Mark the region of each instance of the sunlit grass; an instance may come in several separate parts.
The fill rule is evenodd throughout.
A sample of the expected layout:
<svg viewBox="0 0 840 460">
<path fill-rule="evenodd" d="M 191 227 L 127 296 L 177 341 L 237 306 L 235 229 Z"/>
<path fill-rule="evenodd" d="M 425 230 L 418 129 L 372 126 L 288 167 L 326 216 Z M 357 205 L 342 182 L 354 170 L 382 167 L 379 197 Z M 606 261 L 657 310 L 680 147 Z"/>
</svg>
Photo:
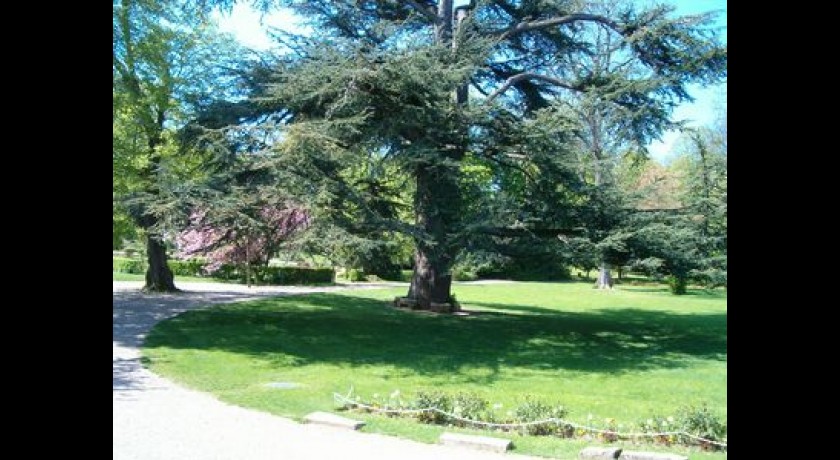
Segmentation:
<svg viewBox="0 0 840 460">
<path fill-rule="evenodd" d="M 405 289 L 357 291 L 266 299 L 189 312 L 157 325 L 149 335 L 144 353 L 154 371 L 197 389 L 216 394 L 221 400 L 297 419 L 314 410 L 334 410 L 333 392 L 346 393 L 351 387 L 362 399 L 388 395 L 398 389 L 405 400 L 422 390 L 469 391 L 511 410 L 528 394 L 550 403 L 562 403 L 569 411 L 569 419 L 582 423 L 613 418 L 626 430 L 654 414 L 671 415 L 682 405 L 705 403 L 720 416 L 726 418 L 726 291 L 691 291 L 687 296 L 671 296 L 665 287 L 622 287 L 609 291 L 592 290 L 591 283 L 518 283 L 491 285 L 456 285 L 453 290 L 465 309 L 475 314 L 463 317 L 443 316 L 392 309 L 388 301 Z M 353 413 L 353 417 L 369 420 L 366 430 L 393 434 L 433 443 L 444 429 L 407 420 Z M 518 452 L 574 459 L 586 441 L 513 436 Z M 265 387 L 266 382 L 296 382 L 302 387 L 286 391 Z M 725 458 L 725 454 L 690 453 L 692 458 Z M 670 447 L 669 451 L 689 452 L 685 449 Z"/>
</svg>

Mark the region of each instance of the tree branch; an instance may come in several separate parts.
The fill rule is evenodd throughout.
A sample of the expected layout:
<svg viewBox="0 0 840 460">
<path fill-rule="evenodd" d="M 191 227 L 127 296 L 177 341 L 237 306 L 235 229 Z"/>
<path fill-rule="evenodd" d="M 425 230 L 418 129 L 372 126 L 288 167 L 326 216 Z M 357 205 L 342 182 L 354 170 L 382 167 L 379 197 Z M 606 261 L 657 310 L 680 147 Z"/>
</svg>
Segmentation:
<svg viewBox="0 0 840 460">
<path fill-rule="evenodd" d="M 474 88 L 479 92 L 486 97 L 489 96 L 490 93 L 489 93 L 482 88 L 480 86 L 479 82 L 477 81 L 473 78 L 472 79 L 471 77 L 470 82 L 473 88 Z"/>
<path fill-rule="evenodd" d="M 512 86 L 517 83 L 523 80 L 530 79 L 545 81 L 564 88 L 577 91 L 581 91 L 583 88 L 578 85 L 573 85 L 563 80 L 554 77 L 528 72 L 523 72 L 510 77 L 501 86 L 488 96 L 488 102 L 499 96 Z"/>
<path fill-rule="evenodd" d="M 610 28 L 619 33 L 623 33 L 623 28 L 619 24 L 604 16 L 593 14 L 579 13 L 564 16 L 540 20 L 530 21 L 523 21 L 505 30 L 499 37 L 502 41 L 521 33 L 552 27 L 579 21 L 586 21 L 597 22 Z"/>
<path fill-rule="evenodd" d="M 416 11 L 420 13 L 435 24 L 439 22 L 438 16 L 433 12 L 429 10 L 427 6 L 425 6 L 416 0 L 405 0 L 405 3 L 412 7 Z"/>
<path fill-rule="evenodd" d="M 512 237 L 533 236 L 545 238 L 554 238 L 559 235 L 570 236 L 581 236 L 585 234 L 585 230 L 581 228 L 540 228 L 518 227 L 507 227 L 483 225 L 472 228 L 477 233 L 493 236 L 506 237 Z"/>
</svg>

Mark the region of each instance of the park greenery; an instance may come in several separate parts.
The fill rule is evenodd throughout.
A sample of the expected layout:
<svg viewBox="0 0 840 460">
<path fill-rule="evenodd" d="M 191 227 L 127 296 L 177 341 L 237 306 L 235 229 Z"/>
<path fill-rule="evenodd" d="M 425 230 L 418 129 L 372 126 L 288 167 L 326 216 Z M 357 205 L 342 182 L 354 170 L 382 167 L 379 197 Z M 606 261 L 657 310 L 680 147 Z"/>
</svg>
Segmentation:
<svg viewBox="0 0 840 460">
<path fill-rule="evenodd" d="M 451 312 L 458 305 L 451 296 L 452 278 L 564 279 L 572 268 L 597 271 L 598 287 L 614 285 L 611 269 L 632 270 L 667 281 L 675 294 L 686 293 L 690 283 L 709 287 L 726 286 L 726 138 L 725 109 L 718 125 L 685 131 L 681 155 L 666 167 L 649 159 L 643 146 L 666 130 L 682 126 L 669 118 L 677 103 L 691 99 L 686 85 L 725 82 L 727 55 L 712 27 L 714 14 L 677 17 L 669 5 L 644 6 L 629 0 L 475 1 L 455 7 L 452 1 L 265 0 L 250 3 L 265 12 L 285 6 L 313 25 L 302 36 L 276 30 L 275 39 L 283 46 L 271 52 L 250 51 L 216 29 L 213 11 L 230 11 L 234 1 L 121 0 L 113 8 L 113 103 L 114 249 L 135 248 L 146 260 L 145 290 L 175 291 L 174 276 L 166 260 L 199 256 L 212 260 L 211 269 L 238 263 L 247 274 L 275 259 L 351 270 L 384 279 L 398 279 L 402 270 L 413 270 L 406 300 L 416 308 Z"/>
<path fill-rule="evenodd" d="M 625 286 L 612 290 L 593 289 L 590 282 L 515 282 L 500 284 L 474 285 L 455 283 L 453 289 L 467 316 L 433 314 L 389 307 L 402 288 L 344 291 L 256 300 L 188 312 L 158 324 L 148 335 L 142 355 L 150 369 L 189 387 L 209 392 L 226 402 L 298 419 L 313 411 L 338 410 L 345 407 L 333 399 L 334 392 L 381 406 L 442 405 L 457 401 L 461 415 L 519 421 L 560 413 L 565 420 L 591 427 L 629 432 L 674 429 L 726 440 L 727 390 L 727 314 L 725 290 L 690 289 L 686 295 L 673 297 L 665 286 Z M 517 452 L 573 459 L 583 446 L 608 442 L 633 450 L 659 450 L 684 453 L 694 459 L 724 459 L 726 454 L 685 445 L 677 440 L 640 440 L 642 448 L 625 439 L 613 439 L 574 432 L 572 437 L 545 428 L 547 432 L 513 431 L 494 436 L 512 437 Z M 476 427 L 437 425 L 432 418 L 398 417 L 355 410 L 347 416 L 367 421 L 366 431 L 396 435 L 434 443 L 444 430 L 489 435 Z M 290 384 L 291 388 L 273 388 L 277 382 Z"/>
<path fill-rule="evenodd" d="M 118 0 L 113 3 L 113 239 L 115 280 L 143 280 L 145 292 L 177 292 L 176 282 L 212 279 L 251 284 L 329 284 L 336 280 L 405 280 L 404 286 L 269 298 L 187 312 L 157 324 L 144 342 L 143 362 L 155 372 L 238 405 L 296 418 L 314 410 L 349 410 L 369 424 L 365 429 L 433 443 L 444 430 L 487 434 L 449 419 L 385 416 L 333 400 L 333 393 L 350 394 L 378 407 L 422 407 L 434 403 L 491 420 L 513 422 L 551 415 L 598 428 L 645 432 L 674 427 L 719 440 L 726 440 L 727 292 L 727 109 L 709 126 L 689 127 L 671 118 L 676 105 L 692 99 L 688 86 L 726 82 L 728 48 L 717 39 L 713 13 L 679 17 L 672 6 L 629 0 L 404 0 L 240 0 L 265 13 L 288 7 L 309 24 L 301 35 L 275 29 L 272 51 L 249 50 L 217 28 L 215 12 L 229 13 L 237 0 Z M 518 452 L 572 459 L 590 441 L 632 443 L 538 424 L 514 441 Z M 645 146 L 671 128 L 682 132 L 675 156 L 665 165 L 650 158 Z M 694 459 L 723 459 L 726 455 L 666 437 L 647 445 L 651 450 L 680 451 Z M 473 286 L 459 281 L 496 278 L 516 281 Z M 294 382 L 293 389 L 272 388 L 271 382 Z"/>
</svg>

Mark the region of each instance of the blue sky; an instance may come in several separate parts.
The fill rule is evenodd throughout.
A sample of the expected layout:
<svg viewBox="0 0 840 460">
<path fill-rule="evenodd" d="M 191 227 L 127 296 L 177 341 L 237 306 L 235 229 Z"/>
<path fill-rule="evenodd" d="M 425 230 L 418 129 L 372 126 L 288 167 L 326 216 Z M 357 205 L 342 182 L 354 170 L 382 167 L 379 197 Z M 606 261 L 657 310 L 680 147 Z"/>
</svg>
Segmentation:
<svg viewBox="0 0 840 460">
<path fill-rule="evenodd" d="M 259 49 L 270 49 L 273 45 L 266 32 L 270 26 L 296 32 L 302 31 L 295 17 L 286 10 L 273 13 L 262 17 L 243 2 L 236 2 L 231 15 L 219 15 L 220 30 L 231 33 L 244 45 Z M 726 83 L 706 88 L 693 85 L 689 87 L 689 93 L 695 98 L 695 102 L 681 104 L 673 113 L 672 120 L 688 120 L 689 126 L 702 126 L 711 124 L 717 116 L 717 109 L 726 104 Z M 712 10 L 720 10 L 716 24 L 721 27 L 721 41 L 726 42 L 727 0 L 663 0 L 663 2 L 675 5 L 677 15 L 694 14 Z M 679 132 L 666 132 L 661 140 L 654 142 L 648 147 L 652 157 L 660 162 L 667 161 L 675 152 L 671 151 L 679 136 Z M 456 0 L 456 4 L 466 4 L 469 0 Z M 647 4 L 652 2 L 639 0 L 639 4 Z"/>
</svg>

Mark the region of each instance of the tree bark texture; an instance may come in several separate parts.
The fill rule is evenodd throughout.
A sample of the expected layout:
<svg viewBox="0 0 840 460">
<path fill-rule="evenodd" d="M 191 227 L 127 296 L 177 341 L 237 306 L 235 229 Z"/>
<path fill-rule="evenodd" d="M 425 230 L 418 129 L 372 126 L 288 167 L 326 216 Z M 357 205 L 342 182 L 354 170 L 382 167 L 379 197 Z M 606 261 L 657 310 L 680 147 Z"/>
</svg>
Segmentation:
<svg viewBox="0 0 840 460">
<path fill-rule="evenodd" d="M 458 172 L 451 170 L 452 166 L 444 166 L 441 161 L 418 164 L 415 172 L 416 192 L 414 199 L 417 227 L 425 234 L 415 238 L 414 271 L 405 303 L 415 309 L 428 310 L 447 313 L 456 311 L 460 308 L 451 295 L 452 274 L 451 268 L 458 250 L 455 234 L 460 226 L 460 192 L 458 182 Z M 439 22 L 436 27 L 436 40 L 440 43 L 451 43 L 454 50 L 453 31 L 454 19 L 453 0 L 441 0 L 438 7 Z M 458 163 L 463 159 L 466 149 L 463 133 L 454 133 L 453 139 L 442 141 L 438 154 L 441 160 Z M 453 104 L 464 105 L 467 101 L 467 83 L 453 89 Z"/>
<path fill-rule="evenodd" d="M 142 291 L 149 292 L 175 292 L 180 290 L 175 287 L 173 274 L 167 264 L 167 259 L 165 246 L 158 236 L 151 233 L 147 234 L 147 251 L 148 267 L 145 278 L 145 285 Z"/>
<path fill-rule="evenodd" d="M 460 209 L 460 194 L 456 176 L 453 171 L 439 172 L 441 166 L 425 165 L 417 168 L 416 175 L 416 193 L 414 201 L 416 216 L 416 226 L 426 234 L 415 239 L 416 248 L 414 256 L 415 264 L 411 283 L 407 297 L 415 302 L 414 308 L 428 310 L 454 310 L 451 294 L 451 268 L 457 250 L 452 231 L 458 228 Z M 450 304 L 449 308 L 442 304 Z"/>
</svg>

